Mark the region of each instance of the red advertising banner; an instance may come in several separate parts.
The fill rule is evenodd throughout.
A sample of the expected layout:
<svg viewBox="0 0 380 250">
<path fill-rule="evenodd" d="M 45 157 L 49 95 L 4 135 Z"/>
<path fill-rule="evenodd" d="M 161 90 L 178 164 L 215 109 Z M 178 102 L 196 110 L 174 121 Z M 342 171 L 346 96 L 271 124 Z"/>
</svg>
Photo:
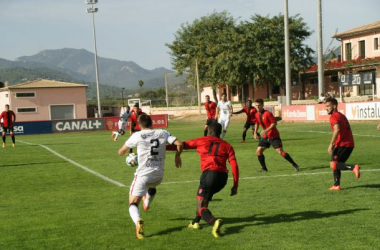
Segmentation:
<svg viewBox="0 0 380 250">
<path fill-rule="evenodd" d="M 291 106 L 283 106 L 282 109 L 282 120 L 287 121 L 306 121 L 307 119 L 306 105 L 293 105 Z"/>
<path fill-rule="evenodd" d="M 168 126 L 168 122 L 167 115 L 165 114 L 161 115 L 150 115 L 151 119 L 152 117 L 153 124 L 153 128 L 165 128 Z M 105 117 L 105 130 L 113 130 L 117 131 L 118 129 L 118 122 L 120 118 L 118 117 Z M 130 122 L 128 119 L 126 129 L 129 130 L 130 128 Z"/>
<path fill-rule="evenodd" d="M 316 104 L 315 107 L 315 121 L 328 121 L 330 118 L 330 114 L 329 116 L 326 110 L 326 105 L 324 104 Z M 344 114 L 346 114 L 346 104 L 344 103 L 339 103 L 338 106 L 338 111 Z"/>
</svg>

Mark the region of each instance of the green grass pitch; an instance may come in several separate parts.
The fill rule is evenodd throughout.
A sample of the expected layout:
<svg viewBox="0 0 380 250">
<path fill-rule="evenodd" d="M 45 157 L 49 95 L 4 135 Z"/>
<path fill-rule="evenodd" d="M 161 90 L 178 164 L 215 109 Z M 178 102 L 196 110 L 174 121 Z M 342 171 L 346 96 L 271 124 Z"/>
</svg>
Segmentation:
<svg viewBox="0 0 380 250">
<path fill-rule="evenodd" d="M 278 128 L 282 137 L 284 148 L 300 166 L 300 172 L 296 173 L 290 164 L 271 148 L 265 151 L 269 173 L 257 173 L 260 167 L 255 152 L 257 144 L 248 133 L 246 144 L 240 143 L 243 124 L 242 120 L 232 120 L 225 139 L 234 146 L 240 169 L 240 182 L 238 195 L 230 198 L 231 178 L 224 190 L 215 195 L 209 206 L 214 216 L 224 220 L 221 238 L 213 238 L 210 227 L 202 221 L 200 230 L 193 230 L 186 227 L 195 215 L 195 196 L 200 174 L 199 157 L 195 151 L 185 151 L 182 155 L 183 165 L 181 169 L 174 168 L 174 152 L 167 153 L 165 178 L 149 211 L 143 211 L 140 203 L 140 210 L 146 223 L 145 240 L 136 240 L 134 225 L 129 216 L 127 196 L 135 168 L 125 165 L 125 157 L 117 156 L 117 151 L 128 137 L 126 135 L 119 137 L 119 141 L 114 144 L 109 132 L 103 132 L 17 136 L 17 145 L 12 149 L 9 136 L 7 148 L 0 148 L 0 249 L 226 249 L 380 249 L 380 174 L 379 155 L 380 132 L 376 130 L 377 122 L 351 122 L 356 145 L 355 149 L 348 162 L 360 164 L 362 171 L 361 179 L 356 180 L 352 172 L 343 172 L 340 192 L 327 190 L 333 183 L 327 148 L 332 135 L 329 123 L 279 123 Z M 182 141 L 198 137 L 203 134 L 204 121 L 193 121 L 171 120 L 167 129 Z M 120 187 L 84 170 L 73 162 L 96 172 L 124 185 Z M 56 152 L 72 162 L 57 156 L 51 152 Z"/>
</svg>

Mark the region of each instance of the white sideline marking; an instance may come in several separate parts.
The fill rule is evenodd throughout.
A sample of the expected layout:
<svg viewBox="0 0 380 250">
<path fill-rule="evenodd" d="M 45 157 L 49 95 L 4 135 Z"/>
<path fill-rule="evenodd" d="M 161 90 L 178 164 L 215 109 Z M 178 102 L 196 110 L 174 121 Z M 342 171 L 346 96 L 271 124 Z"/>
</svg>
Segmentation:
<svg viewBox="0 0 380 250">
<path fill-rule="evenodd" d="M 239 180 L 249 180 L 254 179 L 269 178 L 288 177 L 308 176 L 315 175 L 330 174 L 333 172 L 329 171 L 331 172 L 323 172 L 305 173 L 298 173 L 285 175 L 281 175 L 263 176 L 243 177 L 239 178 Z M 187 181 L 169 182 L 165 182 L 161 183 L 161 185 L 178 184 L 186 183 L 190 183 L 199 182 L 199 180 L 194 180 L 192 181 Z M 360 170 L 360 172 L 376 172 L 380 171 L 380 169 L 371 169 L 367 170 Z M 229 178 L 229 180 L 233 180 L 233 178 Z"/>
<path fill-rule="evenodd" d="M 119 187 L 125 187 L 125 185 L 109 178 L 101 174 L 82 165 L 60 154 L 55 151 L 44 145 L 40 144 L 31 143 L 18 140 L 18 142 L 21 142 L 30 145 L 35 145 L 40 146 L 44 148 L 50 152 L 68 162 L 69 162 L 74 165 L 102 179 L 115 185 Z"/>
</svg>

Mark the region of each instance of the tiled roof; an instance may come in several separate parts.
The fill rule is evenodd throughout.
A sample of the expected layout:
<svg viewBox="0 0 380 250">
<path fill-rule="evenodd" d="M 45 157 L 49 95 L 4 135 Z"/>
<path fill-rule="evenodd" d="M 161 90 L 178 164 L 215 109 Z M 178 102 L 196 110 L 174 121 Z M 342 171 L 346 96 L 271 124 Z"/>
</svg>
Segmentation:
<svg viewBox="0 0 380 250">
<path fill-rule="evenodd" d="M 64 88 L 83 87 L 87 87 L 87 85 L 81 84 L 72 83 L 56 81 L 54 80 L 53 80 L 40 79 L 36 80 L 24 83 L 13 85 L 8 87 L 8 89 L 22 89 L 41 88 Z"/>
<path fill-rule="evenodd" d="M 370 33 L 376 31 L 380 31 L 380 21 L 378 21 L 376 22 L 362 26 L 346 31 L 338 33 L 337 33 L 332 37 L 335 38 L 342 38 L 359 35 L 362 34 Z"/>
</svg>

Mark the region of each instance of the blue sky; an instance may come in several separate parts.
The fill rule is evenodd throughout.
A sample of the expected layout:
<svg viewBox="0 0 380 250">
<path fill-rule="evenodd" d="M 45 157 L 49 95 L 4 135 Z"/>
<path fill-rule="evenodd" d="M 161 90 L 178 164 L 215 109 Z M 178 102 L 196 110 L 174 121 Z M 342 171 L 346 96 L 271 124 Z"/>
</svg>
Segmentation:
<svg viewBox="0 0 380 250">
<path fill-rule="evenodd" d="M 235 18 L 242 20 L 248 20 L 252 15 L 256 14 L 273 16 L 284 12 L 284 0 L 137 0 L 99 0 L 98 6 L 99 12 L 95 14 L 95 20 L 97 39 L 98 55 L 103 57 L 135 62 L 144 68 L 149 69 L 160 67 L 171 68 L 170 57 L 165 43 L 171 43 L 174 38 L 174 34 L 184 22 L 190 23 L 199 18 L 215 11 L 219 12 L 226 10 Z M 42 50 L 68 48 L 84 49 L 93 52 L 92 25 L 91 14 L 87 14 L 85 10 L 87 6 L 83 0 L 0 0 L 0 58 L 13 60 L 21 56 L 34 55 Z M 322 0 L 324 48 L 325 50 L 337 28 L 340 32 L 380 20 L 380 0 Z M 317 0 L 289 0 L 289 16 L 300 14 L 314 34 L 305 42 L 315 50 L 317 45 Z M 340 43 L 333 41 L 335 46 Z"/>
</svg>

